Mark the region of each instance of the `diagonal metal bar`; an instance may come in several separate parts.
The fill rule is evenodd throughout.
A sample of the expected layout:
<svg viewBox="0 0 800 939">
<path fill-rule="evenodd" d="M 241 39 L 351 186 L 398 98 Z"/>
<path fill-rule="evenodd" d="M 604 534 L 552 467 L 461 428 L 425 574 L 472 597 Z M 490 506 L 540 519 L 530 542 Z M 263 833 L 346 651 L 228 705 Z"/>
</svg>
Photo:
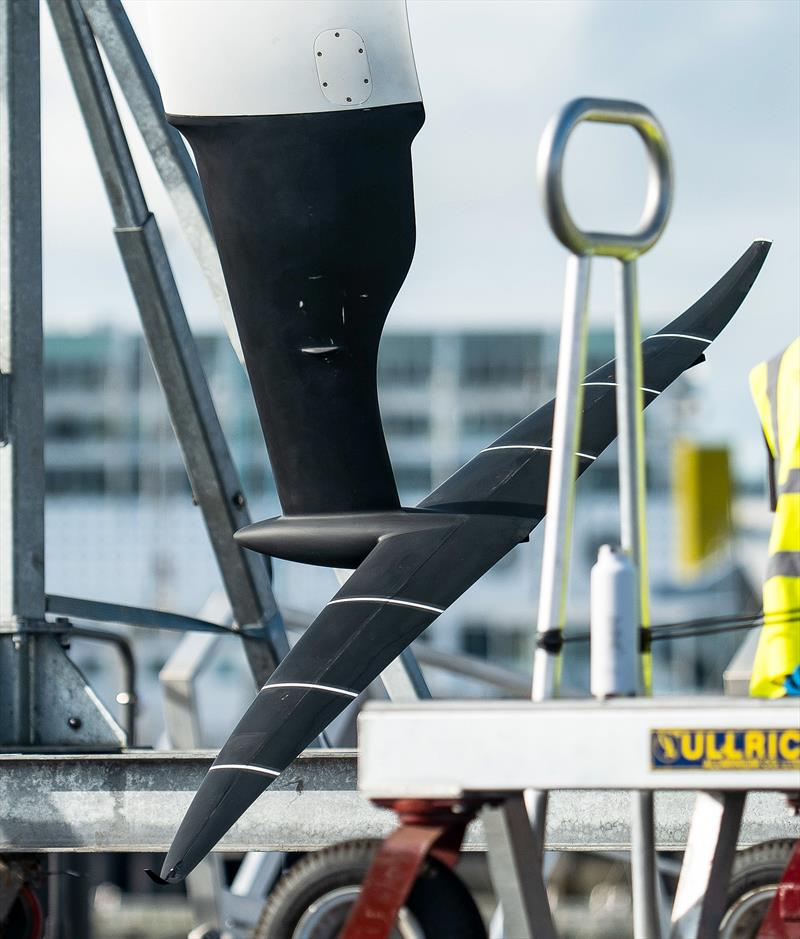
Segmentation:
<svg viewBox="0 0 800 939">
<path fill-rule="evenodd" d="M 542 832 L 532 828 L 524 794 L 520 792 L 509 796 L 498 805 L 484 808 L 482 817 L 487 845 L 487 857 L 492 881 L 502 909 L 503 935 L 520 939 L 557 939 L 557 932 L 553 921 L 545 885 L 543 858 Z"/>
<path fill-rule="evenodd" d="M 120 604 L 47 594 L 46 599 L 46 612 L 67 617 L 72 619 L 149 628 L 176 630 L 183 632 L 210 632 L 222 635 L 229 635 L 233 631 L 231 627 L 207 620 L 166 611 L 136 607 Z"/>
<path fill-rule="evenodd" d="M 672 912 L 670 939 L 700 939 L 718 935 L 720 924 L 725 911 L 730 877 L 744 812 L 746 792 L 698 792 Z"/>
<path fill-rule="evenodd" d="M 167 403 L 168 410 L 197 503 L 201 509 L 236 623 L 247 636 L 243 637 L 248 658 L 257 681 L 263 682 L 288 650 L 285 632 L 271 589 L 267 567 L 262 558 L 240 548 L 232 539 L 235 531 L 251 522 L 236 470 L 219 422 L 155 218 L 149 213 L 94 37 L 78 0 L 49 0 L 50 10 L 87 127 L 114 216 L 117 241 L 140 314 L 145 339 Z M 254 625 L 262 629 L 258 639 L 250 638 Z"/>
<path fill-rule="evenodd" d="M 120 0 L 82 0 L 82 7 L 95 36 L 100 43 L 117 79 L 141 134 L 172 203 L 187 240 L 197 259 L 221 313 L 228 337 L 239 359 L 243 360 L 241 347 L 198 175 L 186 146 L 177 130 L 166 121 L 159 88 L 151 69 Z"/>
</svg>

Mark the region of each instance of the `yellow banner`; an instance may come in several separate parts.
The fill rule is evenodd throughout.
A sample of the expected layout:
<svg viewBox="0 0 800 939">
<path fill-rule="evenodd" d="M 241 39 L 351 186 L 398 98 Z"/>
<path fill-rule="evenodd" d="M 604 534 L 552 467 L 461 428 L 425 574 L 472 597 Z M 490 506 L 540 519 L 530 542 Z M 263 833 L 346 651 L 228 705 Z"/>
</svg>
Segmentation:
<svg viewBox="0 0 800 939">
<path fill-rule="evenodd" d="M 728 451 L 724 448 L 705 447 L 678 439 L 673 448 L 673 490 L 676 515 L 676 538 L 678 571 L 682 576 L 690 579 L 700 573 L 708 561 L 714 559 L 729 542 L 731 531 L 731 480 Z"/>
</svg>

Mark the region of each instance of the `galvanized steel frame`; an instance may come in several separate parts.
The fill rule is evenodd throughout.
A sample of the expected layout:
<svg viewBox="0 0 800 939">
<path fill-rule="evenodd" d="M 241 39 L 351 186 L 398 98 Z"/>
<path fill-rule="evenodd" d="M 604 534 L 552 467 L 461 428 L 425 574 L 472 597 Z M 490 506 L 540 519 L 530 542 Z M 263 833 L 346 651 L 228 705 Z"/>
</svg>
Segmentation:
<svg viewBox="0 0 800 939">
<path fill-rule="evenodd" d="M 0 853 L 55 852 L 85 853 L 111 851 L 149 852 L 166 850 L 192 795 L 216 755 L 213 751 L 164 751 L 138 750 L 116 753 L 0 754 L 0 805 L 14 804 L 14 813 L 0 813 Z M 351 750 L 307 751 L 270 787 L 215 849 L 224 852 L 267 850 L 307 851 L 352 838 L 385 836 L 395 825 L 393 813 L 374 807 L 357 789 L 357 754 Z M 626 792 L 605 790 L 565 790 L 551 792 L 546 848 L 555 851 L 624 851 L 630 847 L 629 797 Z M 738 844 L 746 846 L 770 839 L 796 837 L 797 824 L 779 793 L 758 792 L 748 797 Z M 683 850 L 688 834 L 695 792 L 657 792 L 656 797 L 657 843 L 660 850 Z M 469 851 L 483 851 L 487 847 L 481 823 L 474 824 L 468 832 L 465 847 Z"/>
<path fill-rule="evenodd" d="M 64 653 L 61 636 L 67 625 L 45 621 L 44 566 L 44 496 L 45 492 L 42 305 L 39 3 L 6 3 L 0 6 L 0 325 L 0 589 L 0 671 L 6 678 L 0 685 L 0 747 L 71 746 L 120 747 L 126 740 L 123 732 Z"/>
</svg>

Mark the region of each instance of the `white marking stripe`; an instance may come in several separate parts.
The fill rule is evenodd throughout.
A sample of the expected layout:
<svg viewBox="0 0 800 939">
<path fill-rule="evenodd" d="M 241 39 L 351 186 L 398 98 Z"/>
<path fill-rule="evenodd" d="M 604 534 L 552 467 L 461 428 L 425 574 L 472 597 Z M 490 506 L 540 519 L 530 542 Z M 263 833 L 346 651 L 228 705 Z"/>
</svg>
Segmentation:
<svg viewBox="0 0 800 939">
<path fill-rule="evenodd" d="M 350 690 L 336 687 L 312 683 L 296 682 L 285 682 L 283 683 L 268 683 L 263 686 L 261 690 L 265 691 L 277 688 L 302 688 L 320 690 L 353 698 L 358 698 L 358 693 Z"/>
<path fill-rule="evenodd" d="M 211 766 L 209 771 L 220 770 L 241 770 L 259 773 L 275 777 L 280 776 L 280 771 L 275 770 L 264 767 L 245 764 L 217 764 Z"/>
<path fill-rule="evenodd" d="M 415 608 L 438 614 L 443 613 L 445 609 L 431 605 L 407 600 L 392 598 L 363 596 L 365 597 L 352 597 L 340 598 L 329 601 L 328 605 L 353 602 L 362 602 L 383 603 L 393 605 Z"/>
<path fill-rule="evenodd" d="M 533 445 L 527 445 L 522 444 L 518 445 L 502 445 L 485 448 L 480 452 L 488 452 L 497 450 L 516 449 L 535 450 L 552 452 L 552 447 Z M 577 456 L 593 461 L 598 458 L 593 455 L 581 452 L 576 452 Z"/>
<path fill-rule="evenodd" d="M 692 340 L 704 343 L 705 344 L 711 344 L 712 340 L 701 337 L 685 334 L 659 333 L 661 334 L 656 334 L 646 337 L 645 341 L 661 338 L 680 338 Z"/>
<path fill-rule="evenodd" d="M 617 387 L 617 383 L 613 382 L 584 382 L 582 386 L 600 386 Z M 642 387 L 642 391 L 650 393 L 658 396 L 662 392 L 657 390 L 646 387 Z"/>
</svg>

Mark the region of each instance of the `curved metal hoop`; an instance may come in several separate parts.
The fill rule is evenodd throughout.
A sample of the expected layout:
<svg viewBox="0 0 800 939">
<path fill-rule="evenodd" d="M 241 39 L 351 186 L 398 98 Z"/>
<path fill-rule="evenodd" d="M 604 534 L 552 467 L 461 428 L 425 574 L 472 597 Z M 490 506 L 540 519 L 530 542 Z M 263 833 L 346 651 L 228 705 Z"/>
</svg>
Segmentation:
<svg viewBox="0 0 800 939">
<path fill-rule="evenodd" d="M 655 116 L 645 107 L 637 103 L 616 99 L 578 98 L 568 104 L 548 122 L 540 143 L 538 155 L 538 174 L 546 216 L 555 235 L 569 250 L 578 255 L 598 255 L 615 257 L 621 260 L 632 260 L 649 250 L 658 239 L 666 224 L 671 208 L 673 184 L 672 160 L 665 132 Z M 585 121 L 631 126 L 638 133 L 646 148 L 649 167 L 646 201 L 638 229 L 629 235 L 607 232 L 586 232 L 577 227 L 568 211 L 563 190 L 563 163 L 569 137 L 578 124 Z"/>
</svg>

